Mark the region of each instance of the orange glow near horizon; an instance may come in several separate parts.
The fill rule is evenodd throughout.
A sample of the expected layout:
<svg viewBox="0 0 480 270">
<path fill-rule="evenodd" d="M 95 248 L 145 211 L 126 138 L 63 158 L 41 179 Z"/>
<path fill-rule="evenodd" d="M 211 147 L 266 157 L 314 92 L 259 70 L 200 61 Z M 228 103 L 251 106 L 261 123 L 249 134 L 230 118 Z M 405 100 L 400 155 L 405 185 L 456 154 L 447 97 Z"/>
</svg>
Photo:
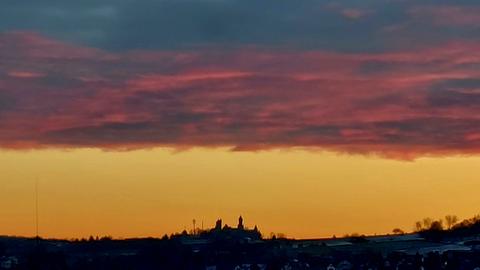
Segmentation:
<svg viewBox="0 0 480 270">
<path fill-rule="evenodd" d="M 478 191 L 480 187 L 478 167 L 480 157 L 421 158 L 413 162 L 392 160 L 381 158 L 299 150 L 275 150 L 259 152 L 230 152 L 225 149 L 207 149 L 202 148 L 178 152 L 162 149 L 113 152 L 90 149 L 72 150 L 0 151 L 0 235 L 12 235 L 31 236 L 35 234 L 34 195 L 35 178 L 39 178 L 40 233 L 42 237 L 71 238 L 110 235 L 117 238 L 152 236 L 156 237 L 191 228 L 192 219 L 196 219 L 200 228 L 202 220 L 205 228 L 212 227 L 218 217 L 231 226 L 236 225 L 238 215 L 243 215 L 247 226 L 257 225 L 267 237 L 271 232 L 284 233 L 289 237 L 304 238 L 339 236 L 350 233 L 373 234 L 390 233 L 395 226 L 411 232 L 415 221 L 425 217 L 440 218 L 448 214 L 455 214 L 462 218 L 468 218 L 478 213 Z"/>
</svg>

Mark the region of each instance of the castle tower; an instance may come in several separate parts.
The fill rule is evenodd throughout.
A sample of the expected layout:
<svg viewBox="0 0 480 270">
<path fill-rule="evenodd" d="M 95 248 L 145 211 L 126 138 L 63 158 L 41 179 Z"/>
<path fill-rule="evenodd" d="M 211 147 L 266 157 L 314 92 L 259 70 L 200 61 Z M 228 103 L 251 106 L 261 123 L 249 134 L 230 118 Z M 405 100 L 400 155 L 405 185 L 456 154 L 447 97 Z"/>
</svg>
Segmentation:
<svg viewBox="0 0 480 270">
<path fill-rule="evenodd" d="M 222 221 L 223 220 L 219 219 L 216 221 L 215 230 L 220 231 L 218 230 L 222 230 Z"/>
<path fill-rule="evenodd" d="M 238 220 L 238 224 L 237 229 L 242 230 L 244 230 L 243 219 L 241 215 Z"/>
</svg>

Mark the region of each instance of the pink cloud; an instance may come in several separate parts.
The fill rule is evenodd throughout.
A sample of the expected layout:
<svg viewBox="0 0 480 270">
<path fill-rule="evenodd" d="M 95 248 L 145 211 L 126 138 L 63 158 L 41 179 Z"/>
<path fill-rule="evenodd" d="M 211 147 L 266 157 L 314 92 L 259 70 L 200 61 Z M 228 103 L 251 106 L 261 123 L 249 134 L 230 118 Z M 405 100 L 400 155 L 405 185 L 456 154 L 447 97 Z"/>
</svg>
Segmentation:
<svg viewBox="0 0 480 270">
<path fill-rule="evenodd" d="M 32 33 L 0 34 L 0 60 L 7 64 L 0 66 L 0 147 L 13 149 L 55 147 L 91 147 L 123 149 L 163 146 L 180 148 L 196 146 L 211 147 L 227 146 L 237 150 L 249 151 L 285 147 L 297 147 L 366 154 L 374 153 L 395 158 L 413 158 L 424 155 L 479 154 L 480 142 L 477 138 L 480 133 L 480 72 L 476 67 L 480 62 L 480 43 L 457 42 L 420 50 L 364 54 L 313 51 L 265 50 L 252 48 L 232 50 L 209 48 L 196 51 L 142 51 L 114 53 L 63 43 Z"/>
<path fill-rule="evenodd" d="M 40 73 L 24 71 L 11 71 L 7 73 L 10 77 L 17 78 L 22 78 L 26 79 L 33 78 L 39 78 L 44 76 L 44 74 Z"/>
</svg>

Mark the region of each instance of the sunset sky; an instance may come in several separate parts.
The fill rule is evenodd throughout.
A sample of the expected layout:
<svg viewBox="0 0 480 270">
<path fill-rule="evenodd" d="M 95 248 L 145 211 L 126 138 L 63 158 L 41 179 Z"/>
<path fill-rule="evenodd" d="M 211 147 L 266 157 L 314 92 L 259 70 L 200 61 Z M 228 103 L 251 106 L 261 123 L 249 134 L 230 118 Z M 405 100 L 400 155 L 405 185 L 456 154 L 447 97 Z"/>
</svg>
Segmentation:
<svg viewBox="0 0 480 270">
<path fill-rule="evenodd" d="M 42 1 L 26 0 L 0 2 L 0 235 L 35 236 L 35 181 L 39 192 L 39 228 L 41 236 L 67 238 L 109 235 L 120 238 L 163 235 L 190 229 L 195 218 L 198 226 L 212 227 L 217 217 L 234 226 L 238 216 L 243 214 L 247 227 L 256 225 L 267 235 L 274 232 L 298 238 L 341 236 L 348 233 L 381 234 L 398 227 L 410 232 L 415 221 L 425 217 L 440 218 L 453 213 L 465 219 L 479 213 L 480 163 L 480 3 L 472 0 L 347 0 L 343 1 L 231 0 L 168 0 Z"/>
</svg>

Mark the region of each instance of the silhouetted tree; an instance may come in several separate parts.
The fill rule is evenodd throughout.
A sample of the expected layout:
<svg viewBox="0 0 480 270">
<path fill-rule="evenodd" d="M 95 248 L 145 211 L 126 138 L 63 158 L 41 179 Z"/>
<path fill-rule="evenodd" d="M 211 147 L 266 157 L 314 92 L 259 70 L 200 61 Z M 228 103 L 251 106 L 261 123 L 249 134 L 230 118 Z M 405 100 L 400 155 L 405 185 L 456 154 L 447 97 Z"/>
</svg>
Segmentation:
<svg viewBox="0 0 480 270">
<path fill-rule="evenodd" d="M 458 217 L 454 215 L 447 215 L 446 217 L 445 215 L 446 226 L 447 224 L 447 229 L 451 230 L 450 229 L 458 222 Z"/>
<path fill-rule="evenodd" d="M 442 231 L 443 229 L 443 224 L 442 220 L 436 220 L 438 221 L 434 221 L 430 224 L 430 228 L 428 228 L 432 231 Z"/>
<path fill-rule="evenodd" d="M 398 228 L 395 228 L 391 231 L 395 234 L 404 234 L 405 233 L 402 229 Z"/>
<path fill-rule="evenodd" d="M 428 229 L 431 227 L 433 220 L 430 218 L 424 218 L 423 221 L 423 228 Z"/>
<path fill-rule="evenodd" d="M 422 228 L 422 223 L 421 221 L 417 221 L 415 224 L 415 231 L 417 232 L 421 231 L 423 227 Z"/>
<path fill-rule="evenodd" d="M 113 237 L 108 235 L 106 236 L 104 236 L 99 239 L 101 241 L 112 241 L 113 239 Z"/>
<path fill-rule="evenodd" d="M 423 237 L 428 240 L 433 241 L 440 241 L 444 236 L 445 238 L 445 232 L 443 229 L 443 224 L 442 220 L 436 220 L 431 223 L 429 228 L 425 228 L 421 233 Z"/>
</svg>

